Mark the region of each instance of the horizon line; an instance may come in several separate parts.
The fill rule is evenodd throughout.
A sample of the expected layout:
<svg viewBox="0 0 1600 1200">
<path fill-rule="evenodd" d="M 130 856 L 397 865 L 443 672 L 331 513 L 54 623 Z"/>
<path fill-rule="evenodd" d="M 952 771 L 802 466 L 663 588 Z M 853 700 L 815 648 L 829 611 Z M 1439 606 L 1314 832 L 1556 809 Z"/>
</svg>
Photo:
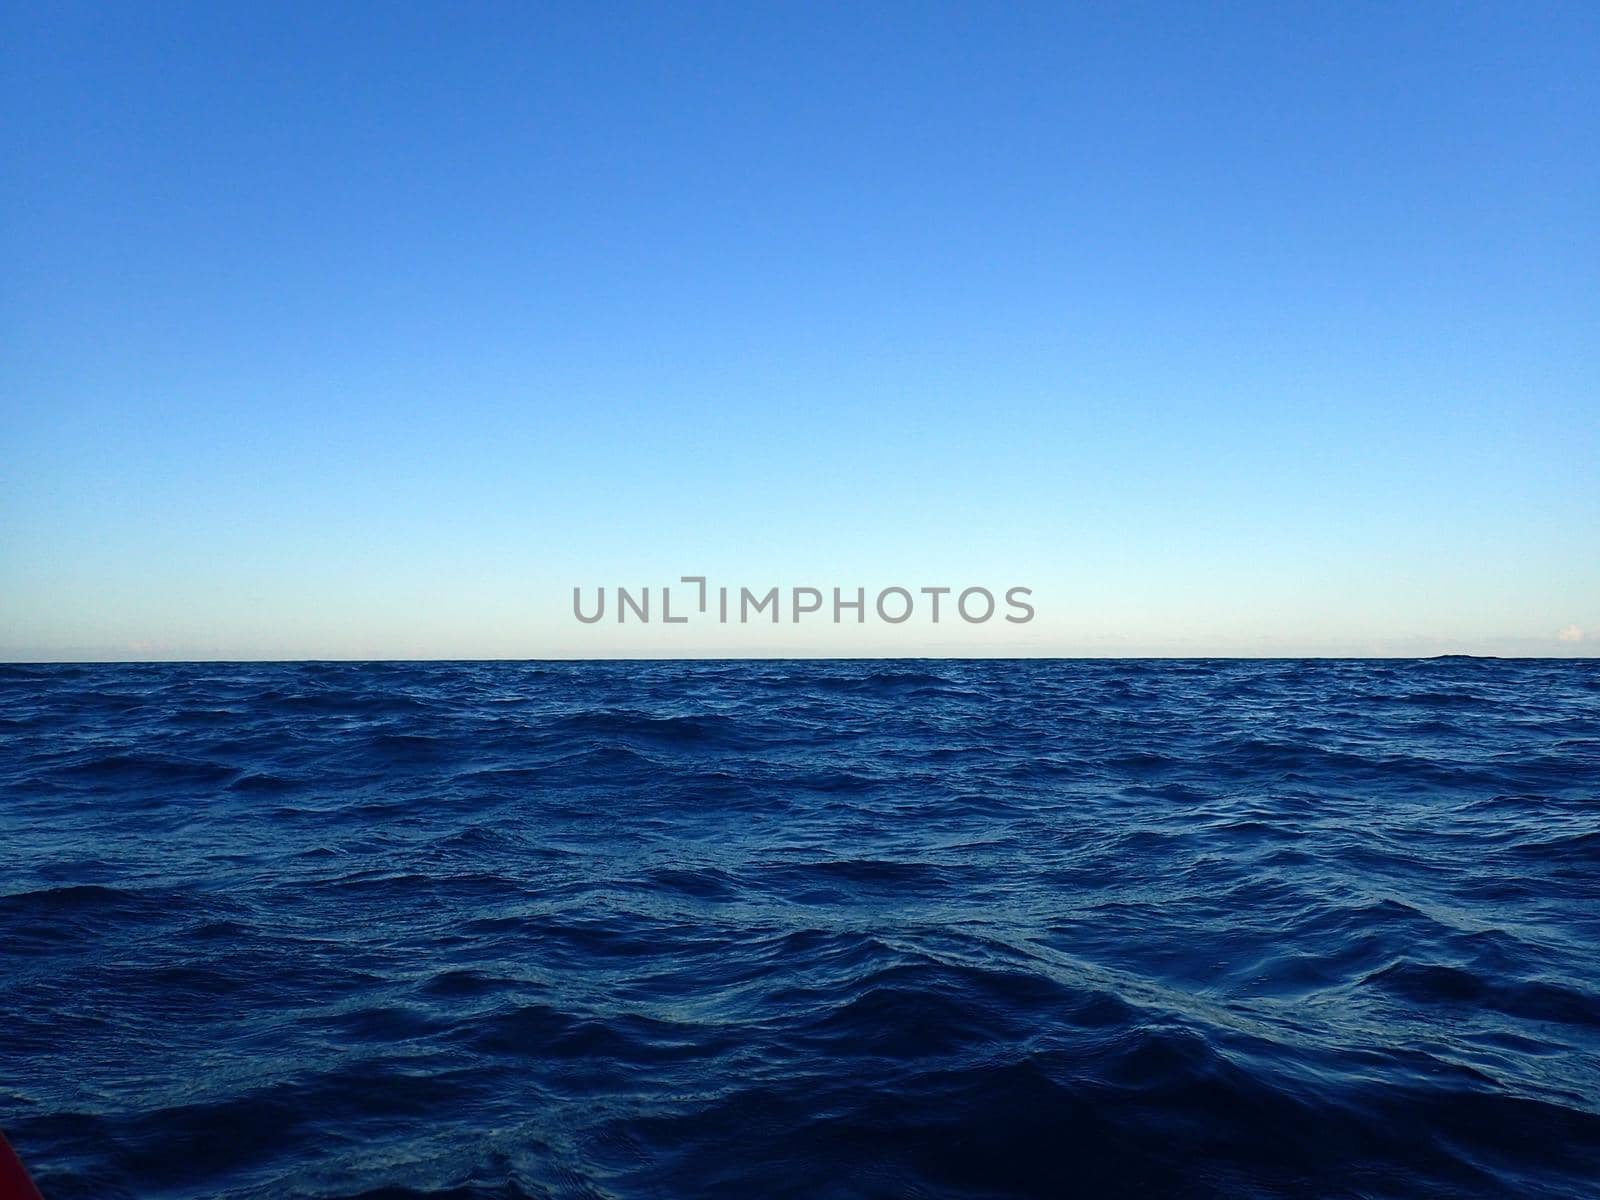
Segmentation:
<svg viewBox="0 0 1600 1200">
<path fill-rule="evenodd" d="M 1463 659 L 1511 662 L 1579 662 L 1600 660 L 1600 654 L 1497 655 L 1462 652 L 1443 652 L 1423 655 L 1383 654 L 1359 655 L 1321 654 L 1222 654 L 1032 655 L 762 655 L 644 656 L 486 657 L 272 658 L 0 659 L 0 667 L 64 666 L 325 665 L 506 664 L 826 662 L 1376 662 L 1417 662 Z"/>
</svg>

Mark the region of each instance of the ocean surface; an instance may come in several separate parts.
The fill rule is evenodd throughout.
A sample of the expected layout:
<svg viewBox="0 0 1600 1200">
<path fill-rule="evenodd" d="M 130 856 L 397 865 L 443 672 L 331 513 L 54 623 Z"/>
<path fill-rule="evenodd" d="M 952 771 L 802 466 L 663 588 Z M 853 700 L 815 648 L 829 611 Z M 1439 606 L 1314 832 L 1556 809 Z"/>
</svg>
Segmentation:
<svg viewBox="0 0 1600 1200">
<path fill-rule="evenodd" d="M 0 667 L 0 1123 L 50 1200 L 332 1197 L 1593 1197 L 1600 1194 L 1600 662 L 1438 661 L 1192 661 L 237 664 Z"/>
</svg>

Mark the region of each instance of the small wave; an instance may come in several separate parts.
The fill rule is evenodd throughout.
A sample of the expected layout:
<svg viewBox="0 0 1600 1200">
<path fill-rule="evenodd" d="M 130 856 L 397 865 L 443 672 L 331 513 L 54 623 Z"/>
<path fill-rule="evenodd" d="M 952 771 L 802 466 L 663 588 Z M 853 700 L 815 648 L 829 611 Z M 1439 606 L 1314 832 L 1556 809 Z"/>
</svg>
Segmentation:
<svg viewBox="0 0 1600 1200">
<path fill-rule="evenodd" d="M 1445 964 L 1402 960 L 1366 977 L 1364 982 L 1382 988 L 1413 1003 L 1433 1005 L 1449 1005 L 1496 1011 L 1522 1020 L 1576 1025 L 1600 1029 L 1600 993 L 1560 984 L 1536 980 L 1522 981 L 1488 977 L 1467 968 Z"/>
</svg>

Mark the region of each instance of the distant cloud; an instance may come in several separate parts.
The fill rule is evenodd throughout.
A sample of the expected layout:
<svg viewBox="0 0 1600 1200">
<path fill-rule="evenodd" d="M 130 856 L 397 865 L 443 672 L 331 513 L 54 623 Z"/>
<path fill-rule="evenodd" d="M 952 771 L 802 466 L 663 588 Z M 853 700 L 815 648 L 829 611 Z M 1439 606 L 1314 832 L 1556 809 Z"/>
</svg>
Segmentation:
<svg viewBox="0 0 1600 1200">
<path fill-rule="evenodd" d="M 1558 641 L 1575 643 L 1584 640 L 1584 632 L 1578 625 L 1572 624 L 1560 630 L 1556 635 Z"/>
</svg>

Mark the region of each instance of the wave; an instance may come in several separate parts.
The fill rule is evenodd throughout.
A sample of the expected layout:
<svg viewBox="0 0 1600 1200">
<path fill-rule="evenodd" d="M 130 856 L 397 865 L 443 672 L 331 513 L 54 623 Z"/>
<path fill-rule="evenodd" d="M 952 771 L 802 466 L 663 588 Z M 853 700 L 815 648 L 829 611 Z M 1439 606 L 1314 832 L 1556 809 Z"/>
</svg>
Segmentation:
<svg viewBox="0 0 1600 1200">
<path fill-rule="evenodd" d="M 865 662 L 270 664 L 9 667 L 0 758 L 0 989 L 7 998 L 0 1122 L 52 1200 L 160 1195 L 173 1200 L 498 1197 L 1264 1197 L 1588 1197 L 1600 1172 L 1600 669 L 1594 663 L 1446 659 L 1417 662 Z"/>
</svg>

